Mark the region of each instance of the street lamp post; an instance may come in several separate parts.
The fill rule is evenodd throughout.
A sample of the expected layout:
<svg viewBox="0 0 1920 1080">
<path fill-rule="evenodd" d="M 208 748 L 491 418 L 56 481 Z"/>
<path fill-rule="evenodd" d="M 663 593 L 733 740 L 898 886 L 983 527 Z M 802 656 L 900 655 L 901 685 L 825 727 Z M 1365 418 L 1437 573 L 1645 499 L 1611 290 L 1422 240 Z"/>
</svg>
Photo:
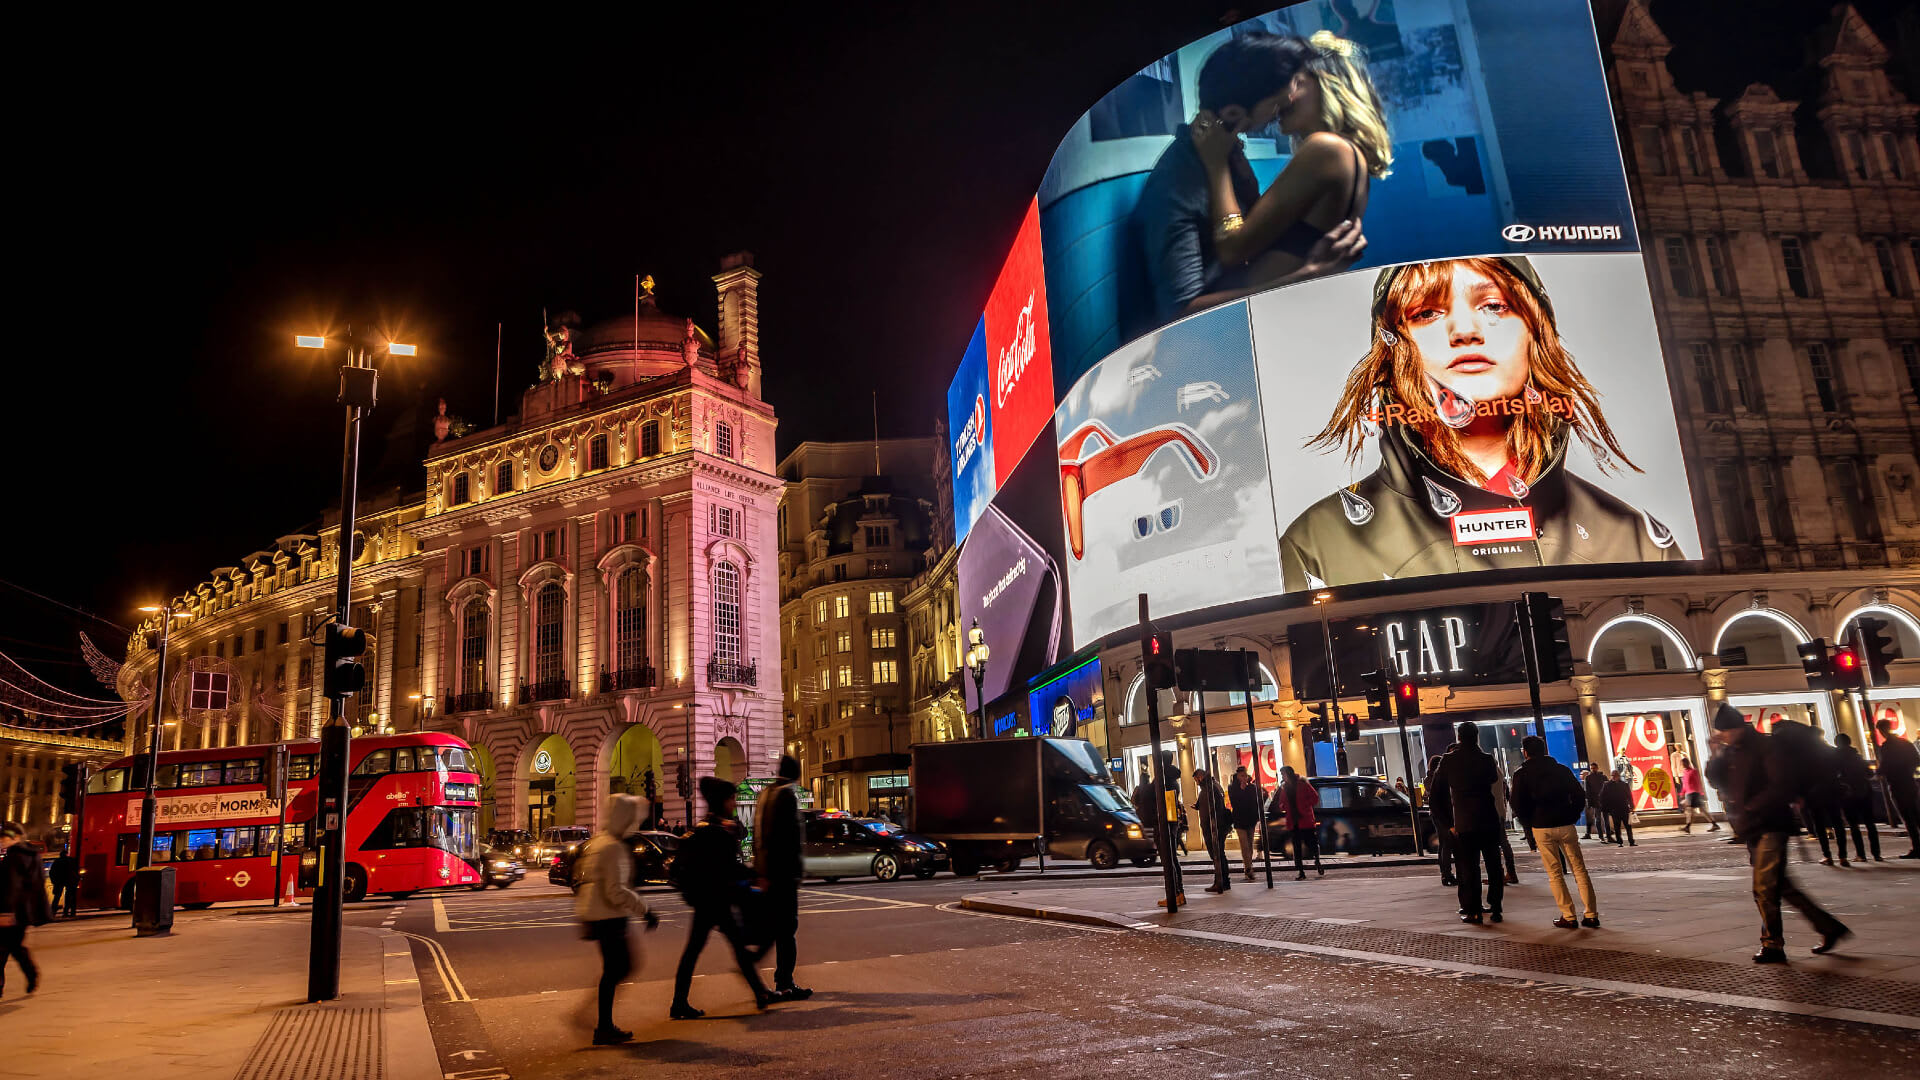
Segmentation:
<svg viewBox="0 0 1920 1080">
<path fill-rule="evenodd" d="M 979 737 L 986 738 L 983 686 L 986 670 L 990 657 L 990 649 L 975 617 L 968 631 L 969 646 L 964 660 L 974 682 L 976 693 L 976 703 Z"/>
<path fill-rule="evenodd" d="M 1347 756 L 1343 734 L 1344 722 L 1338 711 L 1338 671 L 1326 608 L 1333 598 L 1332 592 L 1322 591 L 1313 596 L 1313 605 L 1319 613 L 1324 645 L 1328 685 L 1328 724 L 1335 743 L 1337 774 L 1343 776 L 1349 773 Z"/>
<path fill-rule="evenodd" d="M 136 865 L 138 872 L 152 869 L 157 812 L 156 782 L 161 740 L 164 729 L 163 714 L 166 679 L 166 658 L 172 620 L 177 617 L 189 617 L 187 612 L 175 612 L 170 604 L 141 607 L 140 612 L 161 615 L 161 624 L 157 639 L 155 676 L 149 724 L 149 739 L 145 757 L 145 777 Z M 163 932 L 171 923 L 171 909 L 160 914 L 156 927 L 143 930 L 136 918 L 136 932 L 142 936 Z M 137 905 L 136 911 L 154 910 L 150 905 Z M 137 886 L 142 893 L 158 884 Z M 148 875 L 141 874 L 135 880 L 148 881 Z"/>
<path fill-rule="evenodd" d="M 314 896 L 310 942 L 308 1000 L 332 1000 L 338 996 L 345 871 L 343 822 L 348 804 L 347 789 L 350 733 L 344 722 L 345 697 L 351 690 L 329 692 L 329 724 L 322 730 L 315 824 L 320 847 L 319 880 Z M 351 594 L 357 495 L 357 467 L 362 419 L 376 404 L 378 371 L 374 364 L 375 346 L 351 337 L 338 343 L 344 352 L 337 400 L 344 409 L 343 452 L 334 622 L 343 629 L 351 626 Z M 376 348 L 388 355 L 416 356 L 417 347 L 388 341 Z M 299 335 L 295 346 L 325 351 L 329 345 L 327 337 Z M 327 676 L 332 676 L 330 656 Z"/>
</svg>

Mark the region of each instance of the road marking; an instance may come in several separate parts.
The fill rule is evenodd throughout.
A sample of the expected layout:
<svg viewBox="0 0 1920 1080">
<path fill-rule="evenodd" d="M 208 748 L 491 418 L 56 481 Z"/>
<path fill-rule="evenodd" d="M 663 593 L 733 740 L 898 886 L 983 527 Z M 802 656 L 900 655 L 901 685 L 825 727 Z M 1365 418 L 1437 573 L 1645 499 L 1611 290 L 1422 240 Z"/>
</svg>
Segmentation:
<svg viewBox="0 0 1920 1080">
<path fill-rule="evenodd" d="M 450 931 L 450 925 L 443 900 L 437 897 L 433 899 L 434 925 L 436 933 L 444 933 Z"/>
<path fill-rule="evenodd" d="M 430 937 L 395 931 L 405 937 L 423 943 L 434 963 L 436 970 L 449 994 L 449 1002 L 472 1001 L 456 973 L 443 947 Z"/>
</svg>

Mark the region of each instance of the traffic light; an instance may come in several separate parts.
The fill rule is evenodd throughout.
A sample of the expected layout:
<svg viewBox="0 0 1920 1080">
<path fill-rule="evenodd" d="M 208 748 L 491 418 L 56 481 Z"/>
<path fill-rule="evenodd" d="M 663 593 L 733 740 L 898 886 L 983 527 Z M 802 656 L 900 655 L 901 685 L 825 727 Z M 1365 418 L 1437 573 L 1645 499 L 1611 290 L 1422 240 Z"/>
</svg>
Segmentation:
<svg viewBox="0 0 1920 1080">
<path fill-rule="evenodd" d="M 1306 727 L 1307 734 L 1310 741 L 1331 741 L 1330 725 L 1326 713 L 1326 705 L 1322 703 L 1309 703 L 1304 706 L 1310 717 Z"/>
<path fill-rule="evenodd" d="M 78 763 L 70 763 L 62 766 L 62 777 L 58 794 L 61 814 L 69 815 L 77 813 L 82 765 Z"/>
<path fill-rule="evenodd" d="M 1362 675 L 1368 707 L 1369 720 L 1377 724 L 1388 724 L 1393 722 L 1392 699 L 1389 676 L 1383 671 L 1375 670 Z"/>
<path fill-rule="evenodd" d="M 1146 688 L 1150 690 L 1173 689 L 1177 683 L 1177 674 L 1171 633 L 1155 632 L 1147 639 L 1145 663 Z"/>
<path fill-rule="evenodd" d="M 1358 718 L 1353 714 L 1345 714 L 1343 725 L 1343 736 L 1345 741 L 1351 742 L 1360 739 L 1360 726 Z"/>
<path fill-rule="evenodd" d="M 1863 647 L 1863 660 L 1871 686 L 1885 686 L 1890 684 L 1889 664 L 1893 660 L 1902 658 L 1899 648 L 1892 636 L 1889 624 L 1884 620 L 1870 616 L 1862 616 L 1855 620 Z"/>
<path fill-rule="evenodd" d="M 676 782 L 677 794 L 683 799 L 691 797 L 692 788 L 689 762 L 681 760 L 677 763 Z"/>
<path fill-rule="evenodd" d="M 1402 721 L 1417 719 L 1420 715 L 1419 685 L 1411 678 L 1402 677 L 1393 683 L 1393 696 L 1398 719 Z"/>
<path fill-rule="evenodd" d="M 1542 592 L 1528 592 L 1523 595 L 1532 636 L 1533 654 L 1537 662 L 1537 679 L 1542 683 L 1558 682 L 1571 678 L 1573 661 L 1565 619 L 1565 606 L 1561 599 Z"/>
<path fill-rule="evenodd" d="M 1823 639 L 1817 638 L 1799 645 L 1798 653 L 1809 690 L 1825 690 L 1833 688 L 1834 684 L 1827 642 Z"/>
<path fill-rule="evenodd" d="M 323 674 L 323 696 L 330 698 L 344 698 L 363 690 L 366 684 L 366 668 L 357 658 L 367 652 L 374 642 L 374 635 L 362 629 L 331 622 L 326 625 L 324 638 L 325 668 Z"/>
<path fill-rule="evenodd" d="M 1867 673 L 1859 652 L 1851 647 L 1842 646 L 1833 648 L 1830 665 L 1832 688 L 1847 691 L 1865 689 Z"/>
</svg>

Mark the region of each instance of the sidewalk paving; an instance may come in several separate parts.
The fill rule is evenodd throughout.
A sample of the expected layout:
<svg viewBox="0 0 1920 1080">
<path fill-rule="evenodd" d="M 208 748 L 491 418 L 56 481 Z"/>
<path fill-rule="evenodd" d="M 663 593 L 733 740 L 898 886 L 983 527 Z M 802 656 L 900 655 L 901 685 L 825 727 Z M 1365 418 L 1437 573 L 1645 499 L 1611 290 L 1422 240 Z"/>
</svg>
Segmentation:
<svg viewBox="0 0 1920 1080">
<path fill-rule="evenodd" d="M 317 1080 L 424 1080 L 441 1076 L 408 943 L 394 932 L 350 925 L 344 930 L 339 999 L 325 1004 L 306 1004 L 309 921 L 303 908 L 280 917 L 238 917 L 226 911 L 178 912 L 172 935 L 136 939 L 126 917 L 64 921 L 30 931 L 29 944 L 43 973 L 39 992 L 28 997 L 21 973 L 10 971 L 0 1019 L 9 1032 L 9 1052 L 0 1057 L 0 1077 L 114 1077 L 267 1080 L 295 1076 Z"/>
<path fill-rule="evenodd" d="M 1814 957 L 1807 950 L 1819 940 L 1791 907 L 1784 912 L 1791 968 L 1761 968 L 1751 963 L 1759 932 L 1747 868 L 1726 857 L 1744 853 L 1697 834 L 1609 854 L 1606 867 L 1630 866 L 1641 851 L 1652 869 L 1600 869 L 1593 874 L 1604 929 L 1568 931 L 1550 925 L 1557 915 L 1538 856 L 1522 847 L 1515 854 L 1522 884 L 1506 888 L 1505 923 L 1471 927 L 1458 921 L 1456 894 L 1428 873 L 1295 879 L 1291 871 L 1271 889 L 1235 878 L 1233 890 L 1215 897 L 1188 881 L 1188 905 L 1171 917 L 1155 904 L 1163 895 L 1157 883 L 998 891 L 967 897 L 962 906 L 979 910 L 1225 940 L 1343 957 L 1408 961 L 1442 970 L 1500 974 L 1595 986 L 1634 987 L 1634 993 L 1709 1001 L 1920 1028 L 1920 865 L 1893 860 L 1841 870 L 1798 860 L 1790 869 L 1797 883 L 1856 932 L 1832 956 Z M 1721 865 L 1668 868 L 1687 857 Z"/>
</svg>

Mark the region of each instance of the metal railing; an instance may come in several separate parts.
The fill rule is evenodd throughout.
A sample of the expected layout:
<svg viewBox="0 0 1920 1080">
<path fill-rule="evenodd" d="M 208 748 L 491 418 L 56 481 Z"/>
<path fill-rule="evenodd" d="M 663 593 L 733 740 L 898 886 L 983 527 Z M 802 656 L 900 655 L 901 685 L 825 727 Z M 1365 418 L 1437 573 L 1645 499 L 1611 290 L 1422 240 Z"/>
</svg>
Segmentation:
<svg viewBox="0 0 1920 1080">
<path fill-rule="evenodd" d="M 564 677 L 540 681 L 532 684 L 521 684 L 520 693 L 520 700 L 524 702 L 563 700 L 570 696 L 570 681 Z"/>
<path fill-rule="evenodd" d="M 707 669 L 707 676 L 709 684 L 724 684 L 748 686 L 757 686 L 757 662 L 725 660 L 715 657 L 710 659 Z"/>
<path fill-rule="evenodd" d="M 600 668 L 599 682 L 600 692 L 604 693 L 627 690 L 656 688 L 658 684 L 657 671 L 651 663 L 637 666 L 610 671 L 604 667 Z"/>
<path fill-rule="evenodd" d="M 491 710 L 494 706 L 494 695 L 490 690 L 484 689 L 455 694 L 450 691 L 443 693 L 442 700 L 446 702 L 445 712 L 454 713 Z"/>
</svg>

